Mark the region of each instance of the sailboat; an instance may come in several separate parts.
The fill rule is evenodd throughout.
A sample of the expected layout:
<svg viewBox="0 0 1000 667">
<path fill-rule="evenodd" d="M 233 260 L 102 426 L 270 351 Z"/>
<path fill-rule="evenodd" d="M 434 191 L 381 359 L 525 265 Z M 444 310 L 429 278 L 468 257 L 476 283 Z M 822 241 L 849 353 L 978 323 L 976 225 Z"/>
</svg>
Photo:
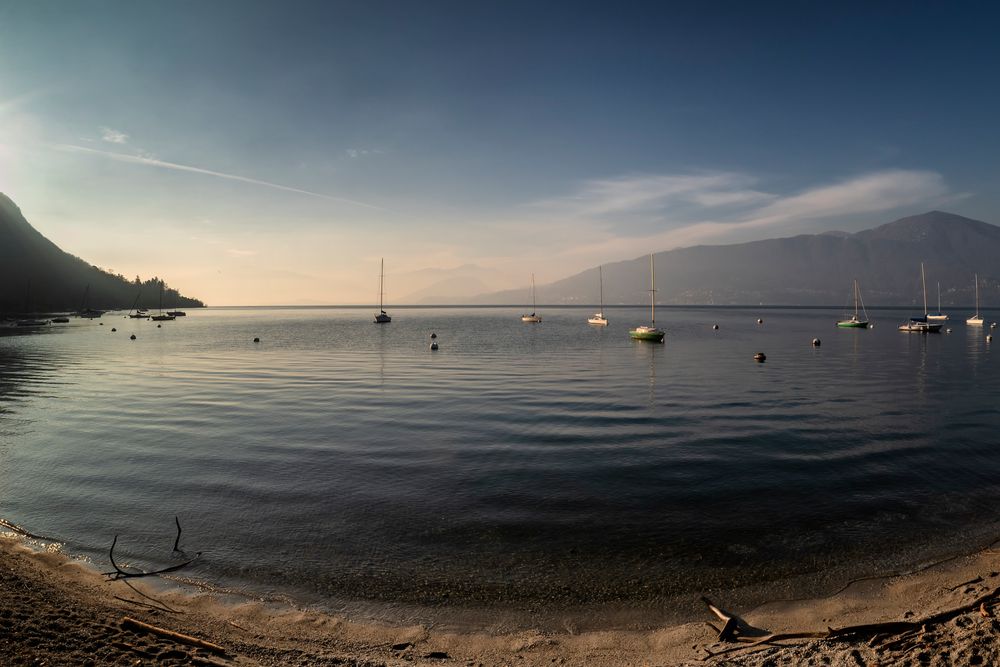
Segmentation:
<svg viewBox="0 0 1000 667">
<path fill-rule="evenodd" d="M 384 309 L 383 301 L 384 295 L 384 258 L 382 258 L 380 265 L 379 301 L 379 312 L 375 316 L 374 323 L 391 323 L 391 318 Z"/>
<path fill-rule="evenodd" d="M 607 326 L 609 323 L 603 312 L 603 267 L 599 265 L 600 293 L 600 304 L 601 310 L 588 319 L 588 323 L 590 324 L 602 326 Z"/>
<path fill-rule="evenodd" d="M 913 317 L 906 323 L 899 325 L 898 329 L 899 331 L 915 333 L 939 333 L 943 324 L 937 323 L 932 323 L 928 321 L 926 286 L 923 263 L 921 263 L 921 273 L 924 304 L 924 315 L 921 317 Z"/>
<path fill-rule="evenodd" d="M 632 339 L 656 342 L 663 342 L 665 332 L 655 326 L 655 283 L 653 257 L 652 252 L 650 255 L 650 266 L 651 286 L 650 290 L 651 300 L 651 320 L 649 326 L 642 325 L 630 330 L 629 334 Z"/>
<path fill-rule="evenodd" d="M 128 313 L 127 317 L 134 319 L 147 319 L 149 316 L 148 311 L 144 308 L 138 307 L 138 303 L 141 296 L 142 287 L 140 286 L 135 300 L 132 307 Z"/>
<path fill-rule="evenodd" d="M 975 285 L 976 307 L 976 313 L 966 320 L 967 325 L 979 326 L 983 326 L 983 319 L 979 312 L 979 303 L 978 280 L 978 274 L 975 274 Z"/>
<path fill-rule="evenodd" d="M 854 309 L 854 314 L 848 319 L 842 320 L 837 322 L 837 326 L 843 328 L 868 328 L 869 324 L 867 313 L 860 295 L 860 291 L 858 282 L 855 278 L 853 285 Z M 861 310 L 864 314 L 863 320 L 859 315 L 859 302 Z"/>
<path fill-rule="evenodd" d="M 529 323 L 539 323 L 543 320 L 541 317 L 536 315 L 535 290 L 535 282 L 534 275 L 532 272 L 532 287 L 531 291 L 532 295 L 532 312 L 529 314 L 525 314 L 521 316 L 521 321 Z"/>
<path fill-rule="evenodd" d="M 160 290 L 158 314 L 150 317 L 151 321 L 171 321 L 175 319 L 175 316 L 169 314 L 165 314 L 162 310 L 163 291 L 164 285 L 162 279 L 160 282 Z"/>
<path fill-rule="evenodd" d="M 82 318 L 92 319 L 99 318 L 105 313 L 105 311 L 89 308 L 87 304 L 89 292 L 89 283 L 85 288 L 80 311 L 79 311 L 78 316 Z"/>
<path fill-rule="evenodd" d="M 937 285 L 938 301 L 938 309 L 937 313 L 927 315 L 928 320 L 935 321 L 944 321 L 948 320 L 948 315 L 941 312 L 941 299 L 940 284 L 938 281 Z"/>
</svg>

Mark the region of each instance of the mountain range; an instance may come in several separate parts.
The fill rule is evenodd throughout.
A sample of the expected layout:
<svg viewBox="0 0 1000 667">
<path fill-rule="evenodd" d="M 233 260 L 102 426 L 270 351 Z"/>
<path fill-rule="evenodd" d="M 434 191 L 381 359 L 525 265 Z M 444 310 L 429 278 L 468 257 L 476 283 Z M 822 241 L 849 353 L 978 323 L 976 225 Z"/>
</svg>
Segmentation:
<svg viewBox="0 0 1000 667">
<path fill-rule="evenodd" d="M 0 313 L 72 311 L 86 307 L 101 309 L 127 309 L 137 302 L 140 307 L 154 308 L 160 303 L 160 278 L 127 280 L 124 276 L 114 275 L 62 250 L 31 226 L 11 199 L 0 192 Z M 180 295 L 176 290 L 163 285 L 163 305 L 173 307 L 204 307 L 201 301 Z"/>
<path fill-rule="evenodd" d="M 936 283 L 940 283 L 943 307 L 974 303 L 974 272 L 979 274 L 982 303 L 1000 304 L 998 290 L 1000 274 L 1000 227 L 943 211 L 930 211 L 855 233 L 829 232 L 727 245 L 689 247 L 654 253 L 657 302 L 665 304 L 767 305 L 841 305 L 851 296 L 853 279 L 859 280 L 865 301 L 871 305 L 918 305 L 922 308 L 920 263 L 925 264 L 928 298 L 934 310 L 937 299 Z M 649 256 L 603 265 L 605 304 L 639 304 L 649 302 Z M 538 304 L 597 304 L 600 286 L 597 266 L 555 282 L 536 287 Z M 477 304 L 530 304 L 528 281 L 523 289 L 481 294 L 465 301 Z"/>
</svg>

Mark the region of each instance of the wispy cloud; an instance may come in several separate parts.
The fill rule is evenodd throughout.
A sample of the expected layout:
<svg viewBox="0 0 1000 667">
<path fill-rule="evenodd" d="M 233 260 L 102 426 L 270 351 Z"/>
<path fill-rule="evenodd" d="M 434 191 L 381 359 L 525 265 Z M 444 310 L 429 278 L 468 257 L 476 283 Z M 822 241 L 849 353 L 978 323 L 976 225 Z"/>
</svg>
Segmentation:
<svg viewBox="0 0 1000 667">
<path fill-rule="evenodd" d="M 585 217 L 599 217 L 615 214 L 628 214 L 659 211 L 672 204 L 680 202 L 708 208 L 738 204 L 760 203 L 774 199 L 773 195 L 749 189 L 755 180 L 746 175 L 728 172 L 710 172 L 698 174 L 660 175 L 629 175 L 613 178 L 587 181 L 573 195 L 545 200 L 534 203 L 539 208 Z"/>
<path fill-rule="evenodd" d="M 101 139 L 106 142 L 117 144 L 127 144 L 129 137 L 129 135 L 123 132 L 105 126 L 100 128 L 101 132 Z"/>
<path fill-rule="evenodd" d="M 684 175 L 633 176 L 585 182 L 574 196 L 547 200 L 539 203 L 559 222 L 578 221 L 574 236 L 579 242 L 565 251 L 565 255 L 602 257 L 621 256 L 710 242 L 725 242 L 741 231 L 775 226 L 786 230 L 800 221 L 804 232 L 809 221 L 885 211 L 919 205 L 935 205 L 953 196 L 940 174 L 929 171 L 895 169 L 865 174 L 830 184 L 818 185 L 797 192 L 779 195 L 751 188 L 756 180 L 746 175 L 731 173 Z M 635 233 L 623 232 L 621 221 L 637 214 L 654 223 Z"/>
<path fill-rule="evenodd" d="M 377 155 L 383 152 L 381 149 L 350 148 L 349 148 L 345 150 L 345 154 L 350 158 L 354 159 L 369 155 Z"/>
<path fill-rule="evenodd" d="M 68 144 L 56 144 L 51 147 L 59 151 L 85 154 L 126 163 L 193 173 L 246 183 L 299 194 L 376 210 L 385 210 L 378 206 L 355 200 L 325 194 L 237 175 L 176 163 L 161 160 L 151 156 L 135 155 L 106 151 L 80 146 Z"/>
</svg>

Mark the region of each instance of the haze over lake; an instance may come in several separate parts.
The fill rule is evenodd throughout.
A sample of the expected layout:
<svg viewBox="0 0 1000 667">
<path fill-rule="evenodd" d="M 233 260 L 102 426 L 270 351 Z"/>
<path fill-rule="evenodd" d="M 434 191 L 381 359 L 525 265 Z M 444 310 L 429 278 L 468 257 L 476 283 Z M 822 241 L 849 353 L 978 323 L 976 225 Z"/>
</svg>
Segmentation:
<svg viewBox="0 0 1000 667">
<path fill-rule="evenodd" d="M 993 532 L 1000 493 L 1000 451 L 996 449 L 998 363 L 983 330 L 964 326 L 965 312 L 953 313 L 952 333 L 929 337 L 896 332 L 907 311 L 873 311 L 874 330 L 836 330 L 839 311 L 826 309 L 664 308 L 656 313 L 668 336 L 664 346 L 630 341 L 625 330 L 649 316 L 644 308 L 611 308 L 609 328 L 587 327 L 588 309 L 540 308 L 541 325 L 521 324 L 516 309 L 396 309 L 392 325 L 374 326 L 367 309 L 206 309 L 162 326 L 110 315 L 29 334 L 5 330 L 0 345 L 0 517 L 60 542 L 102 566 L 116 533 L 119 559 L 147 567 L 169 563 L 174 514 L 182 519 L 185 548 L 205 552 L 188 577 L 252 594 L 282 593 L 304 602 L 405 616 L 404 606 L 502 609 L 514 620 L 565 618 L 654 624 L 667 616 L 684 616 L 700 591 L 731 590 L 731 600 L 763 600 L 762 586 L 790 594 L 830 591 L 854 575 L 891 571 L 929 558 L 975 548 Z M 430 332 L 437 332 L 440 351 L 428 350 Z M 756 351 L 767 352 L 766 364 L 753 363 Z"/>
</svg>

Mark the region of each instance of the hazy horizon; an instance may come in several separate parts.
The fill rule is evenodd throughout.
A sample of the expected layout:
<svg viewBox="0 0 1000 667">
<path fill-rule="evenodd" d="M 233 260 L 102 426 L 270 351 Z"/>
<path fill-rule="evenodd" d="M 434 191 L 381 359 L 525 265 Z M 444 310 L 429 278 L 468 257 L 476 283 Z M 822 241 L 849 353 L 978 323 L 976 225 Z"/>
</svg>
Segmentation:
<svg viewBox="0 0 1000 667">
<path fill-rule="evenodd" d="M 108 1 L 97 6 L 24 4 L 0 8 L 0 189 L 18 204 L 31 225 L 66 251 L 125 276 L 161 276 L 182 292 L 213 305 L 365 305 L 376 301 L 379 259 L 386 258 L 386 301 L 400 305 L 440 283 L 462 294 L 528 288 L 531 272 L 540 285 L 601 264 L 691 245 L 713 245 L 833 230 L 855 231 L 935 208 L 990 222 L 998 221 L 996 113 L 1000 94 L 988 85 L 998 53 L 986 16 L 934 7 L 803 6 L 695 8 L 635 5 L 631 9 L 522 4 L 296 3 L 293 11 L 270 5 L 226 2 L 150 5 Z"/>
</svg>

